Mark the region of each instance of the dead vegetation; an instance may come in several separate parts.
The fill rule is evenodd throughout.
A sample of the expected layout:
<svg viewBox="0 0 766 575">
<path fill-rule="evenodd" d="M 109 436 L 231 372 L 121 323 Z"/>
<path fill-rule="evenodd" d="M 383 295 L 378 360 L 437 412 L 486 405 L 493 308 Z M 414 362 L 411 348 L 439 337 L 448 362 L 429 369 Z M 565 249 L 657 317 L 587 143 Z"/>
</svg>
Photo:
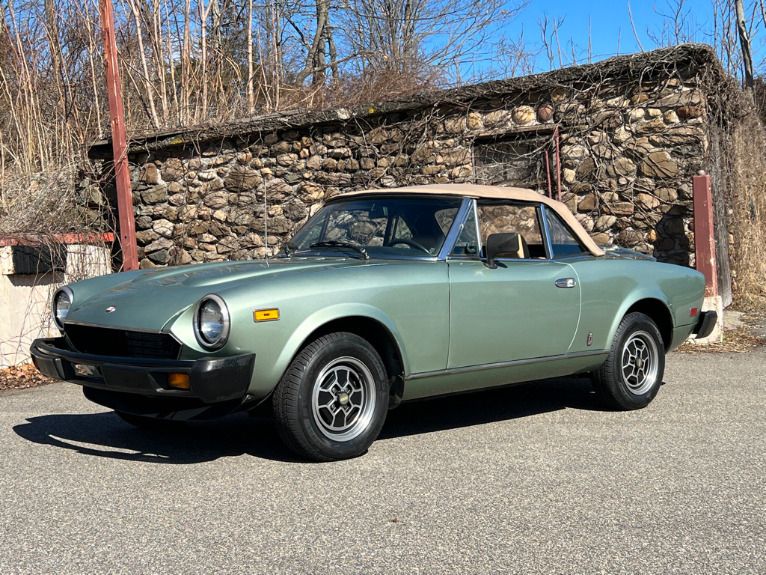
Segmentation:
<svg viewBox="0 0 766 575">
<path fill-rule="evenodd" d="M 53 383 L 54 381 L 42 375 L 31 363 L 29 363 L 4 369 L 0 369 L 0 391 L 12 389 L 25 389 Z"/>
<path fill-rule="evenodd" d="M 757 335 L 750 329 L 745 326 L 736 330 L 725 331 L 722 342 L 711 343 L 703 345 L 688 343 L 683 344 L 677 351 L 681 353 L 689 354 L 712 353 L 746 353 L 751 351 L 766 344 L 766 340 Z"/>
<path fill-rule="evenodd" d="M 733 288 L 736 306 L 744 310 L 766 310 L 766 259 L 763 254 L 766 243 L 766 157 L 763 152 L 766 148 L 766 134 L 763 126 L 752 109 L 745 95 L 740 94 L 739 109 L 751 109 L 730 124 L 726 136 L 726 164 L 724 169 L 728 171 L 728 184 L 726 190 L 731 251 Z"/>
</svg>

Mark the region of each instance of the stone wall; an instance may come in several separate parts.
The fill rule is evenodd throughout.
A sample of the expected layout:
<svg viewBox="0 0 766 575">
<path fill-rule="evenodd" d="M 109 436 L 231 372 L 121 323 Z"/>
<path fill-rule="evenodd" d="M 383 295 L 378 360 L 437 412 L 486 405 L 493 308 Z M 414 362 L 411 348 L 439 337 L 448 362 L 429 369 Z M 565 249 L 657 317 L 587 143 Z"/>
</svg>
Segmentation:
<svg viewBox="0 0 766 575">
<path fill-rule="evenodd" d="M 298 113 L 249 119 L 241 123 L 150 136 L 131 145 L 134 203 L 141 267 L 258 258 L 274 255 L 286 239 L 328 198 L 350 190 L 445 182 L 504 183 L 534 187 L 565 202 L 599 244 L 614 243 L 654 255 L 658 260 L 693 266 L 692 177 L 709 166 L 708 140 L 710 108 L 704 82 L 712 61 L 704 49 L 696 47 L 669 63 L 662 51 L 537 76 L 451 90 L 408 101 L 315 115 Z"/>
</svg>

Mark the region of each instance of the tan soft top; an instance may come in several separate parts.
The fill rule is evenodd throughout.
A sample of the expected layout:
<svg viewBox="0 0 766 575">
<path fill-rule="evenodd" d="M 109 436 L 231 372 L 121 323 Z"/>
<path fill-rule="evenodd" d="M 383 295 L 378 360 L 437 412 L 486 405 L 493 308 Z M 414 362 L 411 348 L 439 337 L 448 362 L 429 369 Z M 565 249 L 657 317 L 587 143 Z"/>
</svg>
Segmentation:
<svg viewBox="0 0 766 575">
<path fill-rule="evenodd" d="M 428 185 L 349 192 L 335 198 L 373 194 L 426 194 L 463 196 L 472 198 L 503 199 L 542 203 L 556 212 L 566 223 L 586 248 L 595 256 L 603 256 L 605 252 L 593 240 L 567 207 L 562 203 L 547 197 L 533 190 L 523 188 L 466 184 L 434 184 Z"/>
</svg>

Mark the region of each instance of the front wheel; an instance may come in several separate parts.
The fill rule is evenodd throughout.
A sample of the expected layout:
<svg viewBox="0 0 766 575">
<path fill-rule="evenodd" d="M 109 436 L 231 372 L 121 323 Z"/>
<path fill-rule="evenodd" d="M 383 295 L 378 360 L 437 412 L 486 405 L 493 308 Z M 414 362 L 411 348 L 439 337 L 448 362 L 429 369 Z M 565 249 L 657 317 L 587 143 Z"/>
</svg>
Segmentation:
<svg viewBox="0 0 766 575">
<path fill-rule="evenodd" d="M 316 461 L 329 461 L 354 457 L 366 452 L 381 430 L 388 407 L 388 378 L 382 362 L 377 352 L 366 340 L 352 333 L 338 332 L 321 337 L 306 346 L 293 360 L 274 392 L 272 403 L 277 430 L 284 443 L 295 453 Z"/>
<path fill-rule="evenodd" d="M 619 410 L 633 410 L 645 407 L 654 399 L 662 382 L 665 363 L 665 353 L 662 338 L 654 321 L 644 314 L 636 312 L 625 315 L 616 332 L 608 358 L 594 374 L 593 387 L 597 394 L 609 407 Z"/>
</svg>

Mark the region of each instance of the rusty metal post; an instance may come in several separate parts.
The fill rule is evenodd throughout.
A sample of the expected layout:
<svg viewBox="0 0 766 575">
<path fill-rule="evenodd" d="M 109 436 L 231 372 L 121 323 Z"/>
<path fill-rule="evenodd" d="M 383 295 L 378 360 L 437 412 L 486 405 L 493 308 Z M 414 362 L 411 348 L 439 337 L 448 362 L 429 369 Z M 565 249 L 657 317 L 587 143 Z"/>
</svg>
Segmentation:
<svg viewBox="0 0 766 575">
<path fill-rule="evenodd" d="M 706 297 L 718 297 L 717 269 L 714 230 L 714 220 L 710 177 L 702 170 L 699 175 L 693 177 L 694 234 L 696 267 L 706 277 Z"/>
<path fill-rule="evenodd" d="M 550 172 L 550 153 L 547 147 L 544 151 L 545 163 L 545 167 L 547 179 L 548 193 L 548 197 L 552 199 L 553 198 L 552 193 L 552 180 Z"/>
<path fill-rule="evenodd" d="M 104 41 L 105 66 L 110 114 L 115 172 L 115 180 L 117 192 L 120 235 L 124 271 L 138 269 L 138 259 L 131 185 L 127 153 L 127 142 L 115 37 L 112 0 L 99 0 Z"/>
<path fill-rule="evenodd" d="M 560 138 L 558 124 L 554 129 L 555 152 L 556 163 L 557 177 L 557 199 L 560 203 L 561 199 L 561 168 L 560 145 Z"/>
</svg>

